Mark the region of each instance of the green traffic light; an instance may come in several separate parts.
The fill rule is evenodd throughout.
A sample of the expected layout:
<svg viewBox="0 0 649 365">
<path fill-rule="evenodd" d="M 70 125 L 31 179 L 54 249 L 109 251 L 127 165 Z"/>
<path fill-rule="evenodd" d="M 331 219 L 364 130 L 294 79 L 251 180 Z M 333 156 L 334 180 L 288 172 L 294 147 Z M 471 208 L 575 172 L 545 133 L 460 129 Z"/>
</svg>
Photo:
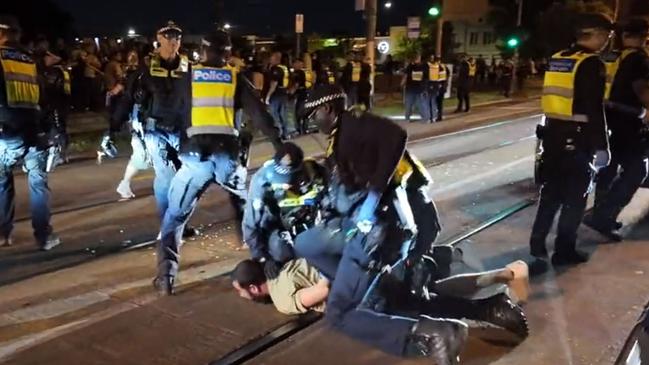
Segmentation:
<svg viewBox="0 0 649 365">
<path fill-rule="evenodd" d="M 428 14 L 431 16 L 435 17 L 440 15 L 440 9 L 437 7 L 432 7 L 428 10 Z"/>
<path fill-rule="evenodd" d="M 507 42 L 507 46 L 510 48 L 516 48 L 519 44 L 519 40 L 516 38 L 510 38 Z"/>
</svg>

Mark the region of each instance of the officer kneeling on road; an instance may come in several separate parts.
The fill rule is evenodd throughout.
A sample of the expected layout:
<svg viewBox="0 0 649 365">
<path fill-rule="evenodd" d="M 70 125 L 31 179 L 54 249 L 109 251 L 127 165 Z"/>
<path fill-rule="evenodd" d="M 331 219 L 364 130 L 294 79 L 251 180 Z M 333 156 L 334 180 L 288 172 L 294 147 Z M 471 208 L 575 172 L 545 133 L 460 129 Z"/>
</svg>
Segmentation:
<svg viewBox="0 0 649 365">
<path fill-rule="evenodd" d="M 36 64 L 30 55 L 19 46 L 20 28 L 16 19 L 9 16 L 0 16 L 0 246 L 12 244 L 11 236 L 13 228 L 15 209 L 15 195 L 13 169 L 22 159 L 28 180 L 31 206 L 32 224 L 37 245 L 43 250 L 47 251 L 60 244 L 59 238 L 54 234 L 50 225 L 50 193 L 47 181 L 46 163 L 50 142 L 48 136 L 51 126 L 42 125 L 46 118 L 40 118 L 39 105 L 42 89 L 38 79 Z"/>
<path fill-rule="evenodd" d="M 243 240 L 249 247 L 253 258 L 261 262 L 265 262 L 266 269 L 270 271 L 270 275 L 276 274 L 283 263 L 293 258 L 293 240 L 297 235 L 319 223 L 321 219 L 320 204 L 326 190 L 327 170 L 312 159 L 304 160 L 303 151 L 294 143 L 284 143 L 277 152 L 273 160 L 268 161 L 252 178 L 242 226 Z"/>
<path fill-rule="evenodd" d="M 173 284 L 178 273 L 181 239 L 183 230 L 203 193 L 211 183 L 217 183 L 245 200 L 246 193 L 242 185 L 234 182 L 235 174 L 241 165 L 241 142 L 238 131 L 235 126 L 235 116 L 237 109 L 242 109 L 270 139 L 276 150 L 280 147 L 279 131 L 274 126 L 274 122 L 251 83 L 234 68 L 227 63 L 231 47 L 230 35 L 219 29 L 202 39 L 202 51 L 201 63 L 191 69 L 191 111 L 186 132 L 188 139 L 182 147 L 181 159 L 183 164 L 171 181 L 168 194 L 169 206 L 165 214 L 161 229 L 161 240 L 158 251 L 158 274 L 154 282 L 155 288 L 162 293 L 170 295 L 174 293 Z"/>
<path fill-rule="evenodd" d="M 649 156 L 649 116 L 647 112 L 649 108 L 649 58 L 645 49 L 649 29 L 649 25 L 645 19 L 633 19 L 622 25 L 623 50 L 609 53 L 603 56 L 606 63 L 609 83 L 607 85 L 607 124 L 610 131 L 610 140 L 612 157 L 610 165 L 599 172 L 597 179 L 595 206 L 592 215 L 583 219 L 586 224 L 614 241 L 622 240 L 619 230 L 622 225 L 617 222 L 617 216 L 630 201 L 647 176 L 648 171 L 647 160 Z M 620 167 L 622 171 L 618 174 Z"/>
<path fill-rule="evenodd" d="M 538 128 L 537 133 L 542 142 L 542 164 L 539 170 L 542 183 L 539 205 L 530 240 L 531 254 L 537 259 L 536 264 L 539 270 L 546 270 L 548 254 L 545 241 L 557 212 L 561 209 L 552 263 L 556 265 L 577 264 L 588 261 L 588 254 L 577 250 L 577 230 L 582 220 L 594 173 L 593 165 L 597 168 L 605 167 L 609 163 L 608 140 L 603 104 L 606 78 L 605 66 L 596 53 L 603 49 L 610 39 L 612 26 L 611 21 L 601 14 L 583 14 L 578 22 L 577 43 L 569 49 L 556 53 L 549 62 L 549 68 L 545 75 L 542 106 L 545 117 L 545 125 Z"/>
</svg>

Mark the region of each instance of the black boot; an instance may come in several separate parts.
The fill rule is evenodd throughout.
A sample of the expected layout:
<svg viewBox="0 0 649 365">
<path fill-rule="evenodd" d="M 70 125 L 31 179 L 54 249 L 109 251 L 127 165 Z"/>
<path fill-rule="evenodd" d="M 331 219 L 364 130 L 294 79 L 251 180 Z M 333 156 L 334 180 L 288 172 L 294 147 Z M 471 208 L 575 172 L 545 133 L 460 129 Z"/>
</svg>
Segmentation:
<svg viewBox="0 0 649 365">
<path fill-rule="evenodd" d="M 200 235 L 200 231 L 197 228 L 193 227 L 187 225 L 187 226 L 184 227 L 183 232 L 182 238 L 190 238 L 195 237 Z"/>
<path fill-rule="evenodd" d="M 475 309 L 475 318 L 470 318 L 476 320 L 495 325 L 509 331 L 517 336 L 522 340 L 526 338 L 529 334 L 529 330 L 527 318 L 521 307 L 513 303 L 509 297 L 503 293 L 495 296 L 480 300 L 474 301 Z"/>
<path fill-rule="evenodd" d="M 553 254 L 552 259 L 552 264 L 556 266 L 573 265 L 581 264 L 587 262 L 589 259 L 589 255 L 586 253 L 576 249 L 575 249 L 564 252 L 557 252 Z"/>
<path fill-rule="evenodd" d="M 156 277 L 153 281 L 153 287 L 160 295 L 164 295 L 168 296 L 175 295 L 175 291 L 174 286 L 175 278 L 171 276 L 166 276 L 162 277 Z"/>
<path fill-rule="evenodd" d="M 404 351 L 404 356 L 411 357 L 431 357 L 437 365 L 454 365 L 459 364 L 459 357 L 468 336 L 468 329 L 467 325 L 460 321 L 448 319 L 438 319 L 425 316 L 421 316 L 418 322 L 414 325 L 411 333 L 406 340 L 406 345 Z"/>
<path fill-rule="evenodd" d="M 596 231 L 605 237 L 609 239 L 614 242 L 621 242 L 623 238 L 618 230 L 622 227 L 621 223 L 614 220 L 606 221 L 598 218 L 593 215 L 591 215 L 584 218 L 583 223 L 590 228 Z"/>
</svg>

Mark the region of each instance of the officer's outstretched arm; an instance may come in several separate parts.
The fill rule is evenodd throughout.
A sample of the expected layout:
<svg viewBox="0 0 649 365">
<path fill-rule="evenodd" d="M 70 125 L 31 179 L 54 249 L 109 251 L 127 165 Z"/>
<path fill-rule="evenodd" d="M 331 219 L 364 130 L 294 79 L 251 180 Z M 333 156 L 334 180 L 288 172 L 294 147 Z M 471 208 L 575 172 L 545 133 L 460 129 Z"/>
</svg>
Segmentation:
<svg viewBox="0 0 649 365">
<path fill-rule="evenodd" d="M 272 117 L 260 99 L 257 91 L 252 84 L 243 74 L 239 74 L 235 101 L 235 105 L 243 110 L 251 119 L 255 127 L 261 130 L 270 140 L 276 150 L 282 145 L 280 137 L 280 132 L 276 126 Z"/>
<path fill-rule="evenodd" d="M 242 229 L 243 239 L 250 249 L 251 255 L 254 259 L 266 258 L 268 254 L 268 247 L 262 225 L 264 218 L 265 208 L 264 197 L 265 191 L 263 173 L 263 168 L 251 178 L 250 188 L 244 211 L 242 223 Z"/>
</svg>

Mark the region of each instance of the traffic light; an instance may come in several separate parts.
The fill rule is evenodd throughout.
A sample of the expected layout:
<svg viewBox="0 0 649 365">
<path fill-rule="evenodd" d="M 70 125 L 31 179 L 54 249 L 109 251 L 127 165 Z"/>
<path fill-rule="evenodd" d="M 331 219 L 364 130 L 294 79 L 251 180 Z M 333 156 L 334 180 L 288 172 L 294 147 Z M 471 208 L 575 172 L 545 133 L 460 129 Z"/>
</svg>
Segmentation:
<svg viewBox="0 0 649 365">
<path fill-rule="evenodd" d="M 436 5 L 429 8 L 428 13 L 430 16 L 435 17 L 439 16 L 441 13 L 440 7 Z"/>
<path fill-rule="evenodd" d="M 515 36 L 511 36 L 511 37 L 507 39 L 506 43 L 508 48 L 509 48 L 513 49 L 518 47 L 520 43 L 520 42 L 519 38 Z"/>
</svg>

